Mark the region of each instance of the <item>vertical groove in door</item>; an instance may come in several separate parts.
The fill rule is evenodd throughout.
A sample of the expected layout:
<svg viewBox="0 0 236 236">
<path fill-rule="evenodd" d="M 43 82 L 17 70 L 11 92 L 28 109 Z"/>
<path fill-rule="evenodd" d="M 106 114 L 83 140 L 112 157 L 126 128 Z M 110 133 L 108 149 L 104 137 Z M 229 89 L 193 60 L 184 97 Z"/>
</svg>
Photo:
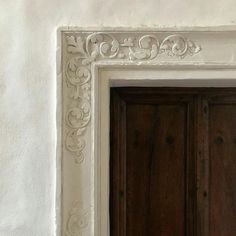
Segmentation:
<svg viewBox="0 0 236 236">
<path fill-rule="evenodd" d="M 197 121 L 197 143 L 196 141 L 197 149 L 197 206 L 197 222 L 198 220 L 197 235 L 200 236 L 208 236 L 209 234 L 209 176 L 209 153 L 208 146 L 209 148 L 208 139 L 208 101 L 203 96 L 199 95 L 198 98 Z"/>
<path fill-rule="evenodd" d="M 196 232 L 197 226 L 196 217 L 197 219 L 196 210 L 197 200 L 196 195 L 197 169 L 197 157 L 196 152 L 197 148 L 195 144 L 196 144 L 196 139 L 195 135 L 197 128 L 196 115 L 197 101 L 197 97 L 193 95 L 192 101 L 189 102 L 187 109 L 187 116 L 186 121 L 187 119 L 186 138 L 187 147 L 186 150 L 186 179 L 185 177 L 186 185 L 186 208 L 185 210 L 186 218 L 185 222 L 189 222 L 186 224 L 185 231 L 185 235 L 188 236 L 197 236 Z"/>
<path fill-rule="evenodd" d="M 119 94 L 114 91 L 111 97 L 111 123 L 116 125 L 110 129 L 110 148 L 111 152 L 110 159 L 110 176 L 115 177 L 110 179 L 110 215 L 112 218 L 110 221 L 110 235 L 115 236 L 126 236 L 126 183 L 126 137 L 125 133 L 120 131 L 126 129 L 126 105 L 125 101 L 120 98 Z M 114 146 L 119 147 L 115 149 Z"/>
</svg>

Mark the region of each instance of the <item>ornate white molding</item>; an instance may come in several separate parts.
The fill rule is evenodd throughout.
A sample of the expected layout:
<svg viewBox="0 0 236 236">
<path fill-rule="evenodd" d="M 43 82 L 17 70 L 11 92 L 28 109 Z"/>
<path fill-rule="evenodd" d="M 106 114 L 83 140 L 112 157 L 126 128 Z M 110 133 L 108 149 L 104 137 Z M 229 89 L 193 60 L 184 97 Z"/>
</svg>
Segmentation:
<svg viewBox="0 0 236 236">
<path fill-rule="evenodd" d="M 73 56 L 67 61 L 65 70 L 67 82 L 67 86 L 70 91 L 69 93 L 71 101 L 66 113 L 66 122 L 69 128 L 65 139 L 66 148 L 72 153 L 76 163 L 82 163 L 85 157 L 83 151 L 87 143 L 83 137 L 91 117 L 90 91 L 91 69 L 91 64 L 92 62 L 105 59 L 133 61 L 145 61 L 157 59 L 159 55 L 164 54 L 182 59 L 188 55 L 193 56 L 201 51 L 201 47 L 183 34 L 169 34 L 168 36 L 162 37 L 155 33 L 150 34 L 140 33 L 138 35 L 130 32 L 128 35 L 122 36 L 122 34 L 101 32 L 96 32 L 88 34 L 79 33 L 66 36 L 67 46 L 67 53 Z"/>
<path fill-rule="evenodd" d="M 174 31 L 139 30 L 107 29 L 102 31 L 67 28 L 61 30 L 62 73 L 63 77 L 62 94 L 62 139 L 62 194 L 61 198 L 62 204 L 61 212 L 62 216 L 61 236 L 108 236 L 106 229 L 108 224 L 107 204 L 108 200 L 107 183 L 109 164 L 108 139 L 106 122 L 102 122 L 98 119 L 104 119 L 104 110 L 109 104 L 101 105 L 96 91 L 108 91 L 108 86 L 100 90 L 100 79 L 107 80 L 114 77 L 114 73 L 118 73 L 117 78 L 121 78 L 126 86 L 131 80 L 137 80 L 138 75 L 134 68 L 139 68 L 141 80 L 145 80 L 148 73 L 150 83 L 151 76 L 154 84 L 160 77 L 170 79 L 183 78 L 207 78 L 211 79 L 225 77 L 233 79 L 236 75 L 235 69 L 236 65 L 236 31 L 188 31 Z M 162 70 L 168 71 L 166 78 L 162 72 Z M 96 158 L 100 160 L 101 164 L 96 163 Z M 121 83 L 115 79 L 111 82 Z M 106 148 L 100 150 L 99 145 Z M 116 70 L 111 68 L 117 65 Z M 95 140 L 98 135 L 100 140 Z M 174 68 L 175 72 L 169 72 Z M 95 154 L 96 150 L 100 154 Z"/>
</svg>

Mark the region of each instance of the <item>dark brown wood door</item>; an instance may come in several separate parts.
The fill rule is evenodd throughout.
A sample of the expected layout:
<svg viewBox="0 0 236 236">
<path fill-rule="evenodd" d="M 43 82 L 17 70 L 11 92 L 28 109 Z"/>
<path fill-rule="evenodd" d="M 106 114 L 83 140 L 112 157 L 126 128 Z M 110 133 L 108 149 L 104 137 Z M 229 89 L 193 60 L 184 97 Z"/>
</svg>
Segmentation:
<svg viewBox="0 0 236 236">
<path fill-rule="evenodd" d="M 210 188 L 209 195 L 209 208 L 210 212 L 209 217 L 209 228 L 210 236 L 224 235 L 229 236 L 236 236 L 236 105 L 230 101 L 224 100 L 215 101 L 214 98 L 209 104 L 209 148 L 209 184 Z"/>
<path fill-rule="evenodd" d="M 110 185 L 110 236 L 224 236 L 236 235 L 236 90 L 231 89 L 181 88 L 112 88 L 111 93 L 111 128 Z"/>
</svg>

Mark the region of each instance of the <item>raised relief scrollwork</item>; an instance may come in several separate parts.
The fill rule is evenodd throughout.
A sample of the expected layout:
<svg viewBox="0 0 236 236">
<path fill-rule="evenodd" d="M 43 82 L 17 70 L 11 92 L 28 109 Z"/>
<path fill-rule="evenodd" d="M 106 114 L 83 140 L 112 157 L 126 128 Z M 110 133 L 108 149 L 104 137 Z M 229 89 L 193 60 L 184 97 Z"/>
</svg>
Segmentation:
<svg viewBox="0 0 236 236">
<path fill-rule="evenodd" d="M 159 49 L 159 41 L 157 37 L 153 35 L 143 35 L 138 41 L 138 47 L 130 46 L 129 47 L 129 56 L 130 60 L 131 60 L 140 59 L 138 60 L 147 59 L 151 60 L 153 59 L 158 55 Z"/>
<path fill-rule="evenodd" d="M 86 142 L 84 136 L 91 117 L 90 95 L 91 67 L 91 63 L 98 60 L 113 60 L 144 61 L 149 61 L 157 59 L 158 55 L 165 54 L 168 56 L 175 56 L 181 59 L 188 55 L 193 55 L 199 52 L 202 49 L 192 41 L 181 35 L 177 34 L 167 36 L 162 38 L 157 34 L 150 34 L 130 33 L 127 37 L 127 34 L 120 36 L 119 33 L 109 33 L 98 32 L 94 33 L 84 33 L 66 36 L 67 44 L 67 50 L 69 57 L 65 70 L 68 93 L 71 100 L 66 113 L 66 122 L 69 129 L 66 138 L 66 148 L 74 154 L 75 162 L 80 164 L 84 159 L 84 155 L 83 153 L 86 146 Z"/>
<path fill-rule="evenodd" d="M 103 58 L 109 58 L 111 59 L 116 57 L 119 51 L 120 45 L 118 41 L 113 35 L 107 34 L 97 33 L 95 33 L 88 36 L 86 42 L 86 49 L 90 57 L 95 59 L 100 56 Z"/>
<path fill-rule="evenodd" d="M 90 68 L 82 64 L 83 58 L 80 56 L 75 56 L 68 62 L 66 70 L 67 85 L 70 90 L 69 94 L 71 101 L 66 113 L 66 122 L 69 130 L 66 136 L 66 142 L 65 144 L 67 149 L 74 154 L 74 158 L 76 163 L 80 163 L 84 160 L 84 156 L 83 151 L 85 147 L 85 141 L 83 135 L 90 120 L 91 113 L 90 102 L 90 83 L 91 75 Z M 75 46 L 79 51 L 84 53 L 83 50 L 77 40 Z M 70 49 L 75 53 L 75 49 Z"/>
<path fill-rule="evenodd" d="M 69 215 L 66 226 L 66 236 L 82 236 L 84 232 L 88 229 L 90 213 L 90 209 L 81 209 L 81 203 L 80 205 L 77 201 L 74 206 L 70 212 Z"/>
<path fill-rule="evenodd" d="M 166 53 L 170 56 L 177 56 L 181 58 L 184 58 L 187 54 L 192 55 L 193 55 L 201 51 L 201 47 L 197 45 L 192 41 L 180 35 L 170 35 L 163 40 L 160 46 L 160 52 L 162 53 Z"/>
</svg>

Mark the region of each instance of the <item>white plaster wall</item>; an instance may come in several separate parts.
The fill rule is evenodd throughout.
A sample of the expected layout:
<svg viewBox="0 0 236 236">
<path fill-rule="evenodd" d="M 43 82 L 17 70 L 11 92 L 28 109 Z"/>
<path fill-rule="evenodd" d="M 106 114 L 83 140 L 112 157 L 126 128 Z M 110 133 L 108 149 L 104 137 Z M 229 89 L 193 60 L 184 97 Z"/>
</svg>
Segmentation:
<svg viewBox="0 0 236 236">
<path fill-rule="evenodd" d="M 0 236 L 55 236 L 55 199 L 56 177 L 56 29 L 60 26 L 151 26 L 161 27 L 184 26 L 205 26 L 234 25 L 236 20 L 236 7 L 235 0 L 201 0 L 197 1 L 183 0 L 122 0 L 116 1 L 110 0 L 0 0 Z"/>
</svg>

